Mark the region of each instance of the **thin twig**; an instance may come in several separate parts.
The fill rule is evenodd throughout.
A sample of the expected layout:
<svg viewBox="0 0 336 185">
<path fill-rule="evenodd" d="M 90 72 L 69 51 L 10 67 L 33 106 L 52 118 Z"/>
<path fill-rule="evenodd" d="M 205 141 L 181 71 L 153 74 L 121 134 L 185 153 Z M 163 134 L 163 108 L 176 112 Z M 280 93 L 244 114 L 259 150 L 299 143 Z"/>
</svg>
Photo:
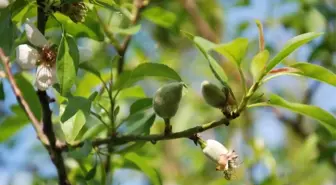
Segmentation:
<svg viewBox="0 0 336 185">
<path fill-rule="evenodd" d="M 117 49 L 119 56 L 121 56 L 118 62 L 118 74 L 119 74 L 123 71 L 124 63 L 124 57 L 127 49 L 132 37 L 132 35 L 127 35 L 124 40 L 124 41 L 118 49 L 117 47 Z M 144 0 L 133 0 L 133 7 L 131 24 L 134 25 L 137 23 L 140 17 L 140 13 L 141 9 L 143 9 L 145 5 L 144 2 Z"/>
<path fill-rule="evenodd" d="M 203 19 L 198 9 L 196 2 L 193 0 L 180 0 L 180 2 L 183 6 L 184 8 L 189 14 L 193 22 L 194 23 L 199 34 L 203 36 L 205 38 L 213 42 L 217 43 L 219 40 L 219 39 L 216 34 L 211 28 L 209 24 Z"/>
</svg>

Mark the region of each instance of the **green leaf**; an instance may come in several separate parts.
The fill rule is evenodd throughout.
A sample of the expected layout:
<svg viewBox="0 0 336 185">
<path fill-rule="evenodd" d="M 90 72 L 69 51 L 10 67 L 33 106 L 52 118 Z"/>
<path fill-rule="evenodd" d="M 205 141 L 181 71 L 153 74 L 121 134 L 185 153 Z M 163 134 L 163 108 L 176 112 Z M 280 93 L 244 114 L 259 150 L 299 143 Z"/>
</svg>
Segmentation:
<svg viewBox="0 0 336 185">
<path fill-rule="evenodd" d="M 154 63 L 144 63 L 139 65 L 131 72 L 127 72 L 127 71 L 123 72 L 116 82 L 113 87 L 115 89 L 120 89 L 128 87 L 136 82 L 141 80 L 145 77 L 162 77 L 178 81 L 182 81 L 181 77 L 180 77 L 176 71 L 164 64 Z"/>
<path fill-rule="evenodd" d="M 139 25 L 129 27 L 129 28 L 112 27 L 109 28 L 109 31 L 110 29 L 112 33 L 115 33 L 125 35 L 133 35 L 140 31 L 141 27 L 140 23 Z"/>
<path fill-rule="evenodd" d="M 92 139 L 94 138 L 105 130 L 106 130 L 106 126 L 103 124 L 99 123 L 98 119 L 97 121 L 97 124 L 96 124 L 88 129 L 82 137 L 82 139 Z"/>
<path fill-rule="evenodd" d="M 336 136 L 336 119 L 333 115 L 317 106 L 308 105 L 304 104 L 289 102 L 283 99 L 279 96 L 274 94 L 272 94 L 269 99 L 270 100 L 266 103 L 259 103 L 250 105 L 250 107 L 257 106 L 275 106 L 283 108 L 285 108 L 292 111 L 306 116 L 316 120 L 323 126 L 334 136 Z"/>
<path fill-rule="evenodd" d="M 228 78 L 227 77 L 224 71 L 220 65 L 214 60 L 212 56 L 210 56 L 207 52 L 215 46 L 216 45 L 200 37 L 194 36 L 191 34 L 187 32 L 183 32 L 190 40 L 194 42 L 194 43 L 204 56 L 207 60 L 210 68 L 212 72 L 216 78 L 222 85 L 226 86 L 228 85 L 226 82 Z"/>
<path fill-rule="evenodd" d="M 137 116 L 137 114 L 130 115 L 130 119 L 128 121 L 130 126 L 128 128 L 127 133 L 134 134 L 144 135 L 148 135 L 150 133 L 150 129 L 154 122 L 156 117 L 156 114 L 152 114 L 151 116 L 144 120 L 145 119 L 139 119 L 138 116 L 139 115 L 139 117 L 144 115 L 140 113 Z"/>
<path fill-rule="evenodd" d="M 13 114 L 9 116 L 4 118 L 4 119 L 0 124 L 0 128 L 1 132 L 0 137 L 0 143 L 5 141 L 12 137 L 20 130 L 29 123 L 29 120 L 26 115 L 24 111 L 17 105 L 16 105 L 11 108 Z"/>
<path fill-rule="evenodd" d="M 41 120 L 42 114 L 41 110 L 42 110 L 38 97 L 35 90 L 32 85 L 33 84 L 20 74 L 16 74 L 14 77 L 15 81 L 16 81 L 17 85 L 20 89 L 24 98 L 27 102 L 30 108 L 35 116 L 38 120 Z"/>
<path fill-rule="evenodd" d="M 121 91 L 118 96 L 118 99 L 133 98 L 142 98 L 146 97 L 146 95 L 142 87 L 138 86 L 131 86 L 133 87 L 126 88 Z"/>
<path fill-rule="evenodd" d="M 95 164 L 88 172 L 85 177 L 85 181 L 86 179 L 87 181 L 93 179 L 96 173 L 97 165 Z"/>
<path fill-rule="evenodd" d="M 248 39 L 246 38 L 238 38 L 228 43 L 222 44 L 215 47 L 214 50 L 226 57 L 229 61 L 234 62 L 238 65 L 240 65 L 242 60 L 245 56 L 247 50 L 248 44 Z"/>
<path fill-rule="evenodd" d="M 75 159 L 79 160 L 87 158 L 91 152 L 92 148 L 92 142 L 88 141 L 90 140 L 85 140 L 83 146 L 82 146 L 78 149 L 73 150 L 69 152 L 68 151 L 69 156 Z"/>
<path fill-rule="evenodd" d="M 153 185 L 161 185 L 161 181 L 157 173 L 152 167 L 147 164 L 149 164 L 147 160 L 140 156 L 135 153 L 128 153 L 123 157 L 129 161 L 135 164 L 143 173 L 147 175 L 148 179 L 149 178 Z"/>
<path fill-rule="evenodd" d="M 81 110 L 80 110 L 76 112 L 71 118 L 64 122 L 61 122 L 61 128 L 64 134 L 65 138 L 65 140 L 68 142 L 66 143 L 71 143 L 75 140 L 81 129 L 82 129 L 86 122 L 86 117 L 85 113 Z M 60 114 L 63 114 L 65 110 L 65 109 L 64 105 L 61 105 L 60 108 Z"/>
<path fill-rule="evenodd" d="M 63 33 L 61 41 L 59 47 L 58 51 L 56 67 L 57 67 L 57 75 L 58 81 L 60 84 L 60 93 L 64 96 L 66 96 L 70 91 L 76 80 L 77 71 L 79 62 L 79 53 L 75 40 L 71 37 Z"/>
<path fill-rule="evenodd" d="M 0 101 L 5 99 L 4 87 L 3 84 L 2 80 L 0 80 Z"/>
<path fill-rule="evenodd" d="M 94 100 L 98 93 L 96 92 L 95 92 L 88 98 L 77 96 L 70 97 L 69 96 L 67 105 L 61 117 L 61 122 L 65 122 L 73 116 L 80 110 L 84 111 L 83 112 L 83 113 L 88 114 L 90 111 L 91 105 L 93 100 Z"/>
<path fill-rule="evenodd" d="M 6 55 L 10 56 L 11 55 L 14 43 L 14 41 L 16 34 L 16 28 L 11 19 L 11 13 L 9 8 L 4 8 L 6 9 L 0 9 L 0 35 L 2 36 L 0 40 L 0 48 L 2 48 Z"/>
<path fill-rule="evenodd" d="M 152 100 L 153 102 L 152 98 L 142 98 L 137 100 L 131 105 L 130 110 L 130 114 L 133 114 L 138 112 L 141 111 L 148 109 L 152 107 Z"/>
<path fill-rule="evenodd" d="M 87 71 L 90 72 L 95 75 L 99 78 L 101 78 L 101 75 L 98 69 L 96 69 L 94 65 L 93 66 L 91 61 L 86 61 L 88 62 L 84 62 L 80 63 L 78 67 Z"/>
<path fill-rule="evenodd" d="M 333 86 L 336 86 L 336 74 L 329 70 L 321 66 L 309 63 L 297 63 L 293 64 L 288 67 L 281 68 L 270 71 L 270 74 L 275 74 L 271 76 L 265 79 L 265 80 L 269 80 L 275 77 L 283 75 L 296 75 L 300 76 L 309 77 L 319 81 L 324 82 Z"/>
<path fill-rule="evenodd" d="M 299 70 L 299 72 L 295 72 L 296 74 L 312 78 L 329 84 L 335 86 L 336 86 L 336 74 L 325 68 L 321 66 L 313 64 L 307 63 L 296 63 L 292 65 L 289 66 L 291 67 Z"/>
<path fill-rule="evenodd" d="M 262 72 L 265 68 L 265 66 L 269 58 L 269 54 L 268 50 L 263 50 L 263 51 L 258 53 L 252 60 L 251 65 L 251 72 L 254 79 L 255 80 L 257 80 L 259 76 L 260 76 Z"/>
<path fill-rule="evenodd" d="M 59 29 L 60 25 L 57 21 L 59 21 L 67 32 L 69 34 L 76 38 L 82 37 L 86 37 L 99 41 L 103 41 L 104 39 L 104 35 L 101 29 L 101 27 L 99 23 L 95 20 L 97 16 L 93 14 L 90 10 L 89 13 L 86 17 L 84 23 L 74 23 L 69 17 L 64 15 L 60 13 L 56 13 L 54 14 L 57 20 L 53 19 L 52 18 L 48 19 L 47 25 L 46 27 L 51 30 L 54 29 Z"/>
<path fill-rule="evenodd" d="M 266 68 L 266 72 L 268 72 L 271 70 L 285 58 L 295 50 L 301 46 L 318 37 L 324 33 L 320 33 L 310 32 L 308 33 L 302 34 L 293 38 L 288 41 L 287 42 L 282 50 L 273 58 L 271 60 L 267 66 Z"/>
<path fill-rule="evenodd" d="M 174 25 L 176 21 L 176 15 L 172 12 L 168 11 L 156 6 L 152 6 L 154 7 L 147 8 L 142 12 L 142 16 L 152 22 L 156 24 L 165 28 L 172 28 Z"/>
</svg>

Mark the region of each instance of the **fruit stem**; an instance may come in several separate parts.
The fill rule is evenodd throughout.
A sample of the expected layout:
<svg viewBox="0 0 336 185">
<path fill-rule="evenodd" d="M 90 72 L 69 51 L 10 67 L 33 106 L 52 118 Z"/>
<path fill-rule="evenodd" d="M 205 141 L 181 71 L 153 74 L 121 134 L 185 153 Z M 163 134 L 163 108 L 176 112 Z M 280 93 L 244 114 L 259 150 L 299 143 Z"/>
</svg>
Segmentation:
<svg viewBox="0 0 336 185">
<path fill-rule="evenodd" d="M 164 118 L 165 126 L 164 135 L 168 135 L 172 133 L 172 126 L 170 124 L 170 118 Z"/>
</svg>

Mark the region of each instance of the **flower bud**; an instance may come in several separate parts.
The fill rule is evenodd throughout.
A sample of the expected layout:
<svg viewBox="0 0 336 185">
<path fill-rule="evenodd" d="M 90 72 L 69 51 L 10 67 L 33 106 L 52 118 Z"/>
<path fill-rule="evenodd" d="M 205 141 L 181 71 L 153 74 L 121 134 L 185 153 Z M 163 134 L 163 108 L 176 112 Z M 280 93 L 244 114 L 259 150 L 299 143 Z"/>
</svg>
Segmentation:
<svg viewBox="0 0 336 185">
<path fill-rule="evenodd" d="M 85 20 L 86 14 L 87 16 L 88 9 L 85 4 L 84 2 L 75 2 L 71 3 L 67 3 L 63 4 L 60 11 L 64 14 L 68 16 L 70 19 L 76 23 L 80 22 L 84 22 Z"/>
<path fill-rule="evenodd" d="M 173 117 L 176 113 L 178 109 L 180 100 L 181 100 L 183 87 L 183 83 L 181 82 L 174 82 L 163 86 L 157 90 L 153 99 L 153 108 L 157 115 L 165 119 L 166 118 L 167 119 Z"/>
<path fill-rule="evenodd" d="M 226 103 L 226 98 L 227 100 L 225 93 L 221 90 L 215 85 L 207 81 L 203 81 L 201 85 L 202 87 L 202 94 L 204 98 L 205 101 L 210 105 L 216 108 L 221 108 L 225 107 Z"/>
<path fill-rule="evenodd" d="M 216 163 L 220 160 L 220 156 L 223 154 L 229 153 L 225 146 L 218 142 L 219 141 L 213 140 L 207 140 L 204 148 L 203 149 L 203 153 L 211 160 Z"/>
</svg>

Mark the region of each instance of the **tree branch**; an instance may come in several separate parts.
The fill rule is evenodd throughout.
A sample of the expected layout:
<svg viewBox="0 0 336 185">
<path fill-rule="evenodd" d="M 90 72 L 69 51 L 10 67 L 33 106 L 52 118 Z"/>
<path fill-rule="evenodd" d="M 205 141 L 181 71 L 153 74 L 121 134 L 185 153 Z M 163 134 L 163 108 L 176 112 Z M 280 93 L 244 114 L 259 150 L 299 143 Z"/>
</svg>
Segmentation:
<svg viewBox="0 0 336 185">
<path fill-rule="evenodd" d="M 124 57 L 128 46 L 131 40 L 132 36 L 133 35 L 127 35 L 124 41 L 118 49 L 117 47 L 117 51 L 119 55 L 121 57 L 118 62 L 118 74 L 122 73 L 124 65 Z M 145 3 L 144 5 L 144 0 L 133 0 L 133 7 L 131 24 L 134 25 L 137 23 L 140 17 L 140 13 L 141 9 L 145 7 L 146 5 Z"/>
<path fill-rule="evenodd" d="M 217 43 L 219 40 L 219 38 L 217 36 L 206 21 L 202 18 L 198 9 L 197 6 L 196 2 L 193 0 L 180 0 L 180 2 L 183 6 L 185 10 L 189 13 L 192 20 L 196 27 L 196 28 L 200 35 L 205 38 L 213 42 Z"/>
<path fill-rule="evenodd" d="M 49 146 L 45 145 L 49 152 L 50 157 L 52 161 L 56 167 L 58 175 L 59 183 L 61 185 L 70 185 L 70 183 L 67 177 L 66 170 L 62 154 L 62 151 L 57 147 L 55 134 L 53 129 L 52 118 L 52 111 L 50 110 L 49 103 L 49 98 L 46 92 L 47 91 L 42 91 L 38 90 L 37 93 L 38 96 L 42 107 L 43 117 L 43 133 L 45 134 L 49 141 Z M 44 11 L 44 0 L 37 0 L 38 7 L 37 10 L 37 26 L 39 30 L 44 35 L 46 23 L 48 18 Z"/>
<path fill-rule="evenodd" d="M 169 140 L 183 138 L 189 138 L 198 133 L 200 133 L 209 129 L 223 125 L 229 126 L 229 120 L 225 118 L 223 118 L 223 119 L 198 126 L 193 127 L 189 129 L 183 131 L 172 133 L 168 135 L 154 134 L 145 136 L 141 135 L 127 135 L 113 136 L 106 138 L 93 140 L 92 143 L 93 147 L 107 144 L 112 143 L 115 145 L 121 145 L 129 142 L 142 141 L 152 142 L 154 143 L 158 141 L 165 140 Z M 60 149 L 64 150 L 68 150 L 70 148 L 68 147 L 75 148 L 80 147 L 84 144 L 83 142 L 79 142 L 79 143 L 71 145 L 72 146 L 64 146 Z"/>
<path fill-rule="evenodd" d="M 2 62 L 12 89 L 15 95 L 18 102 L 21 106 L 27 115 L 31 122 L 39 138 L 43 144 L 48 145 L 49 143 L 47 137 L 44 135 L 40 122 L 35 116 L 32 111 L 27 102 L 24 98 L 21 91 L 18 86 L 10 69 L 9 60 L 9 59 L 5 54 L 1 48 L 0 49 L 0 58 Z"/>
</svg>

